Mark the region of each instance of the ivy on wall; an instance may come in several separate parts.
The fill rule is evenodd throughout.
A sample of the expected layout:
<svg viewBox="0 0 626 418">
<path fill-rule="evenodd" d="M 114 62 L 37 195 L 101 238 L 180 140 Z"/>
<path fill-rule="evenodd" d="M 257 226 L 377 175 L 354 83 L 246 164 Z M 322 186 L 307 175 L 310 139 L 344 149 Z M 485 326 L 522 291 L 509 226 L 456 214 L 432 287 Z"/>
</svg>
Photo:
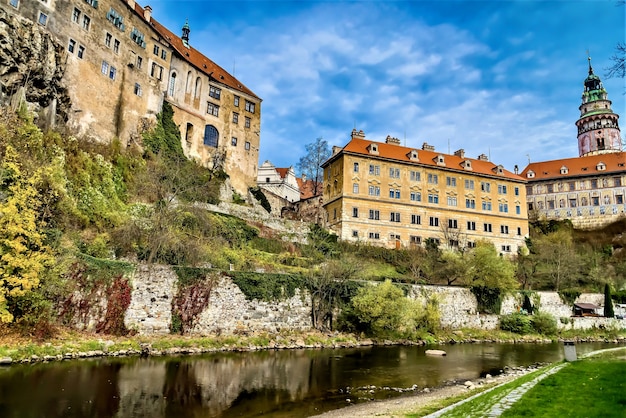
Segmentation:
<svg viewBox="0 0 626 418">
<path fill-rule="evenodd" d="M 284 300 L 293 297 L 296 289 L 303 289 L 305 286 L 304 278 L 300 275 L 290 274 L 270 274 L 250 272 L 228 272 L 234 283 L 235 283 L 249 300 L 255 299 L 270 302 Z"/>
</svg>

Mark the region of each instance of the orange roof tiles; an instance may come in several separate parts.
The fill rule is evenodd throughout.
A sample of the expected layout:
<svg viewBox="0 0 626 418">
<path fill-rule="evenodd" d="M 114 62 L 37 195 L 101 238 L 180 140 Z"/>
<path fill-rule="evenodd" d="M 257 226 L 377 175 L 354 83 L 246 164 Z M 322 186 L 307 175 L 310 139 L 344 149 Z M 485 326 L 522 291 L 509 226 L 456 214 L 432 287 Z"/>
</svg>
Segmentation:
<svg viewBox="0 0 626 418">
<path fill-rule="evenodd" d="M 316 189 L 314 180 L 309 179 L 304 181 L 302 178 L 297 178 L 298 185 L 300 190 L 300 200 L 305 200 L 315 196 L 321 196 L 322 187 L 318 187 L 318 193 L 315 193 Z"/>
<path fill-rule="evenodd" d="M 161 37 L 180 55 L 182 59 L 188 62 L 215 81 L 260 100 L 262 100 L 233 76 L 218 65 L 191 46 L 187 47 L 184 45 L 182 39 L 151 17 L 149 23 Z M 135 11 L 139 17 L 145 21 L 144 9 L 135 2 Z"/>
<path fill-rule="evenodd" d="M 289 168 L 275 168 L 276 172 L 278 173 L 280 177 L 284 179 L 286 177 L 288 172 L 289 172 Z"/>
<path fill-rule="evenodd" d="M 356 138 L 352 138 L 350 142 L 338 153 L 329 158 L 323 165 L 324 166 L 334 159 L 341 153 L 352 154 L 356 154 L 373 158 L 387 159 L 394 160 L 405 163 L 411 163 L 422 166 L 430 166 L 434 168 L 447 169 L 502 178 L 515 181 L 525 182 L 526 180 L 520 176 L 504 169 L 500 175 L 496 173 L 498 165 L 488 161 L 463 157 L 456 155 L 445 154 L 440 152 L 407 147 L 364 139 Z M 378 155 L 370 154 L 368 147 L 372 144 L 378 145 Z M 417 151 L 418 157 L 418 161 L 414 161 L 410 159 L 410 155 L 413 150 Z M 443 156 L 445 165 L 438 165 L 436 161 L 439 156 Z M 466 169 L 461 165 L 469 160 L 472 169 Z"/>
<path fill-rule="evenodd" d="M 536 181 L 550 179 L 596 175 L 604 173 L 626 172 L 626 152 L 617 152 L 590 156 L 570 158 L 532 163 L 525 168 L 521 174 L 528 181 Z M 606 166 L 602 171 L 597 168 L 600 162 Z M 534 178 L 528 178 L 527 175 L 529 171 L 534 172 Z M 563 174 L 560 173 L 562 168 L 566 168 Z"/>
</svg>

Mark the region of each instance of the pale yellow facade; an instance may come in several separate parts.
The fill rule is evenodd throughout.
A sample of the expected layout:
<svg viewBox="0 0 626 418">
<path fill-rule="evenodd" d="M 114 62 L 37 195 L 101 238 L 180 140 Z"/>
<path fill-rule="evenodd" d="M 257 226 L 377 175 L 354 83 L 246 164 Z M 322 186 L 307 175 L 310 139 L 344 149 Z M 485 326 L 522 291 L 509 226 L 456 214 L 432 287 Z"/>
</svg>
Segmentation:
<svg viewBox="0 0 626 418">
<path fill-rule="evenodd" d="M 480 239 L 491 241 L 503 254 L 514 254 L 524 245 L 528 232 L 525 183 L 523 179 L 487 161 L 483 155 L 479 160 L 465 158 L 461 150 L 455 155 L 440 154 L 431 149 L 413 150 L 392 142 L 384 143 L 368 141 L 354 132 L 352 141 L 333 155 L 324 165 L 324 205 L 328 218 L 328 226 L 343 240 L 365 243 L 393 248 L 421 245 L 429 238 L 437 240 L 442 247 L 461 249 L 471 247 Z M 376 148 L 376 153 L 360 151 L 367 141 Z"/>
</svg>

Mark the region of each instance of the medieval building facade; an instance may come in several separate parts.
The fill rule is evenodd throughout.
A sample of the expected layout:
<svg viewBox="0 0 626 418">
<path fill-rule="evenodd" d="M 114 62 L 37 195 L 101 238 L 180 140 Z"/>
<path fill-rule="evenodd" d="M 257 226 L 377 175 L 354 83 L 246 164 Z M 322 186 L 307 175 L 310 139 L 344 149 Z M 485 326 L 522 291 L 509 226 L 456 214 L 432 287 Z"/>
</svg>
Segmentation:
<svg viewBox="0 0 626 418">
<path fill-rule="evenodd" d="M 67 92 L 69 107 L 62 117 L 77 136 L 106 142 L 118 138 L 124 145 L 140 140 L 142 133 L 153 125 L 165 99 L 173 105 L 175 122 L 180 126 L 183 150 L 188 157 L 209 168 L 223 169 L 229 175 L 233 188 L 244 195 L 255 184 L 260 142 L 261 99 L 234 77 L 190 45 L 188 25 L 183 26 L 181 38 L 154 20 L 150 6 L 142 7 L 133 0 L 1 0 L 0 7 L 4 28 L 14 48 L 21 49 L 20 38 L 32 38 L 28 47 L 37 48 L 37 38 L 52 36 L 56 46 L 37 55 L 20 57 L 10 52 L 4 55 L 21 58 L 25 62 L 0 63 L 0 71 L 7 80 L 14 80 L 14 85 L 28 85 L 28 67 L 34 65 L 33 60 L 53 61 L 47 68 L 60 68 L 58 76 Z M 52 98 L 44 103 L 54 115 L 58 98 Z M 11 96 L 18 92 L 11 88 L 2 95 Z"/>
<path fill-rule="evenodd" d="M 584 88 L 580 110 L 580 117 L 577 121 L 579 157 L 531 163 L 524 170 L 521 175 L 528 181 L 527 190 L 527 207 L 531 218 L 563 220 L 570 219 L 575 227 L 585 229 L 600 227 L 618 219 L 625 213 L 626 154 L 622 149 L 620 130 L 618 123 L 619 116 L 612 111 L 611 103 L 600 79 L 594 72 L 590 60 L 588 75 L 584 82 Z"/>
<path fill-rule="evenodd" d="M 323 201 L 328 217 L 328 227 L 344 240 L 394 248 L 421 244 L 430 239 L 447 248 L 472 248 L 478 240 L 489 240 L 502 254 L 514 254 L 523 246 L 528 232 L 528 220 L 526 208 L 526 183 L 524 179 L 491 162 L 483 154 L 477 159 L 467 158 L 462 149 L 450 155 L 435 151 L 434 147 L 426 144 L 419 150 L 401 146 L 399 139 L 388 137 L 385 142 L 368 141 L 362 131 L 353 130 L 351 140 L 343 148 L 335 147 L 332 155 L 324 164 L 324 182 Z"/>
</svg>

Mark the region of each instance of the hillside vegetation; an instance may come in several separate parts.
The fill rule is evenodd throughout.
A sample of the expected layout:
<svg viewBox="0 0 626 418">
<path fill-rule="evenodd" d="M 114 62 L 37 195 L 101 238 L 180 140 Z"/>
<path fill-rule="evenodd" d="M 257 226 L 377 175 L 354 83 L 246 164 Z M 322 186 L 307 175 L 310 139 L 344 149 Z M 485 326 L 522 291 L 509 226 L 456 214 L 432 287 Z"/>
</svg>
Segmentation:
<svg viewBox="0 0 626 418">
<path fill-rule="evenodd" d="M 289 288 L 302 286 L 310 290 L 313 300 L 312 323 L 317 329 L 341 329 L 379 335 L 413 336 L 434 332 L 438 318 L 436 302 L 426 307 L 404 302 L 403 283 L 456 285 L 471 286 L 485 312 L 497 312 L 502 295 L 515 289 L 537 290 L 552 289 L 571 295 L 584 291 L 601 291 L 607 282 L 614 292 L 624 287 L 626 267 L 626 255 L 623 251 L 625 220 L 597 232 L 574 231 L 568 223 L 540 222 L 533 225 L 527 251 L 512 259 L 502 257 L 489 242 L 479 242 L 475 249 L 451 252 L 440 249 L 429 240 L 424 248 L 393 250 L 366 245 L 338 242 L 335 236 L 313 224 L 305 244 L 283 241 L 267 227 L 260 228 L 239 218 L 209 211 L 201 204 L 218 203 L 220 188 L 228 176 L 220 170 L 210 170 L 184 158 L 179 131 L 172 120 L 172 110 L 166 103 L 154 129 L 136 146 L 124 147 L 114 138 L 110 144 L 92 143 L 62 132 L 41 132 L 26 111 L 0 110 L 0 320 L 28 333 L 44 337 L 54 332 L 56 326 L 71 324 L 73 318 L 84 314 L 101 294 L 109 295 L 106 317 L 97 327 L 98 332 L 126 334 L 122 318 L 130 299 L 130 286 L 124 276 L 136 262 L 172 264 L 179 275 L 181 291 L 172 308 L 177 322 L 172 331 L 185 333 L 185 293 L 210 271 L 230 271 L 234 281 L 250 297 L 270 299 L 283 297 Z M 382 286 L 368 287 L 366 281 L 389 281 Z M 75 292 L 86 295 L 78 304 Z M 234 196 L 233 201 L 251 205 Z M 263 201 L 259 189 L 253 194 Z"/>
</svg>

